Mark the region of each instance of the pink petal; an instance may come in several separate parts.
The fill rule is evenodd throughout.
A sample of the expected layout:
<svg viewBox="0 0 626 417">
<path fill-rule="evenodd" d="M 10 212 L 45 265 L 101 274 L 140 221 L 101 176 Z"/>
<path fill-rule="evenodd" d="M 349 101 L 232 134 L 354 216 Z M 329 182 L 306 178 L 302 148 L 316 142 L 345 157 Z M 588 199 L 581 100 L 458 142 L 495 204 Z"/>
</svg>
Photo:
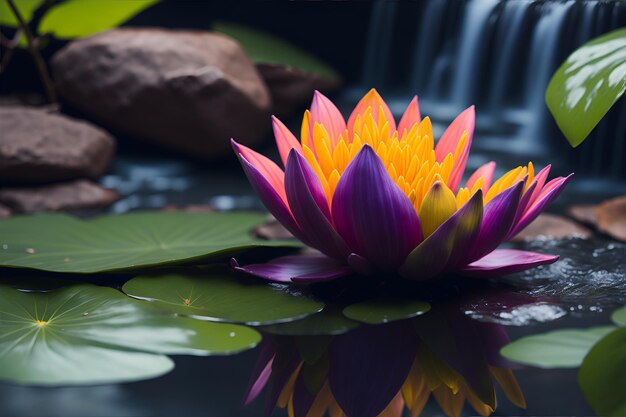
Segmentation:
<svg viewBox="0 0 626 417">
<path fill-rule="evenodd" d="M 468 265 L 460 271 L 463 275 L 481 277 L 491 277 L 523 271 L 538 266 L 552 263 L 559 259 L 559 256 L 542 254 L 533 252 L 510 249 L 503 249 L 499 250 L 495 250 L 482 258 Z"/>
<path fill-rule="evenodd" d="M 291 210 L 302 231 L 308 237 L 309 245 L 334 258 L 345 261 L 350 252 L 344 240 L 335 230 L 332 223 L 327 197 L 317 176 L 304 157 L 293 149 L 289 154 L 285 177 L 285 183 L 287 196 Z"/>
<path fill-rule="evenodd" d="M 296 255 L 280 257 L 263 264 L 255 264 L 240 266 L 234 258 L 231 259 L 231 265 L 235 270 L 272 281 L 285 283 L 298 282 L 305 282 L 328 281 L 349 274 L 350 270 L 346 265 L 339 262 L 322 254 L 316 253 L 308 253 L 306 254 Z"/>
<path fill-rule="evenodd" d="M 463 135 L 464 131 L 468 131 L 468 146 L 470 146 L 472 141 L 475 123 L 475 110 L 474 106 L 471 106 L 463 111 L 448 127 L 438 142 L 435 149 L 436 159 L 439 162 L 443 162 L 446 156 L 450 153 L 454 154 L 459 141 Z"/>
<path fill-rule="evenodd" d="M 272 186 L 272 187 L 285 202 L 287 201 L 284 186 L 284 172 L 273 161 L 261 154 L 260 154 L 245 146 L 237 143 L 234 139 L 231 139 L 231 144 L 237 154 L 244 157 L 246 161 L 254 167 Z"/>
<path fill-rule="evenodd" d="M 363 115 L 366 111 L 368 107 L 371 107 L 373 119 L 377 122 L 381 107 L 390 127 L 390 133 L 397 129 L 393 115 L 385 102 L 375 89 L 371 89 L 359 102 L 351 114 L 348 120 L 348 131 L 352 134 L 355 121 L 359 114 Z"/>
<path fill-rule="evenodd" d="M 254 367 L 248 387 L 244 396 L 243 405 L 246 406 L 256 399 L 267 383 L 271 375 L 273 361 L 276 351 L 275 346 L 265 337 L 260 347 L 259 355 Z"/>
<path fill-rule="evenodd" d="M 322 124 L 330 136 L 333 147 L 337 144 L 339 136 L 346 130 L 346 123 L 341 113 L 333 103 L 326 97 L 316 89 L 311 107 L 311 120 L 310 124 L 311 134 L 311 138 L 313 135 L 313 129 L 316 122 Z"/>
<path fill-rule="evenodd" d="M 302 147 L 300 143 L 287 127 L 276 117 L 272 115 L 272 120 L 273 130 L 277 146 L 279 152 L 284 166 L 286 166 L 288 155 L 291 149 L 296 149 L 300 153 L 302 153 Z"/>
<path fill-rule="evenodd" d="M 496 165 L 494 161 L 490 161 L 480 167 L 471 175 L 466 184 L 466 187 L 471 190 L 474 185 L 478 179 L 482 177 L 484 179 L 483 186 L 483 193 L 486 193 L 489 189 L 492 183 L 495 169 Z"/>
<path fill-rule="evenodd" d="M 551 169 L 551 165 L 548 165 L 542 169 L 534 178 L 533 183 L 536 183 L 536 186 L 530 198 L 528 203 L 528 207 L 532 206 L 539 196 L 547 180 L 547 178 Z"/>
<path fill-rule="evenodd" d="M 412 204 L 406 196 L 389 176 L 380 159 L 369 145 L 365 145 L 347 167 L 337 184 L 332 203 L 332 214 L 336 229 L 354 252 L 362 256 L 382 270 L 394 270 L 401 265 L 406 257 L 423 239 L 419 219 Z"/>
<path fill-rule="evenodd" d="M 400 138 L 406 129 L 407 134 L 414 125 L 420 123 L 421 119 L 417 96 L 415 96 L 409 104 L 406 109 L 399 123 L 398 128 L 398 132 Z"/>
</svg>

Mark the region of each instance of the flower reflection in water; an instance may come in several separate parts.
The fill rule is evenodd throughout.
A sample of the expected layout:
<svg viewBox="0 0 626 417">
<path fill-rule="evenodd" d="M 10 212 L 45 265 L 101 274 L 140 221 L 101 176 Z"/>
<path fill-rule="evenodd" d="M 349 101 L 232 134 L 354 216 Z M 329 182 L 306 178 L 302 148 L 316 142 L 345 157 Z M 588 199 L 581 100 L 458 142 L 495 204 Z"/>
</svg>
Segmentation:
<svg viewBox="0 0 626 417">
<path fill-rule="evenodd" d="M 525 408 L 524 396 L 511 370 L 512 366 L 497 353 L 509 341 L 504 326 L 493 323 L 478 322 L 467 317 L 454 305 L 438 306 L 423 316 L 382 325 L 362 325 L 354 330 L 335 336 L 289 336 L 267 335 L 243 403 L 250 404 L 266 386 L 266 415 L 271 414 L 275 407 L 286 408 L 291 417 L 352 416 L 401 416 L 406 407 L 412 416 L 419 416 L 431 396 L 447 416 L 459 416 L 466 402 L 480 415 L 489 416 L 496 408 L 495 385 L 499 384 L 508 399 L 521 408 Z"/>
</svg>

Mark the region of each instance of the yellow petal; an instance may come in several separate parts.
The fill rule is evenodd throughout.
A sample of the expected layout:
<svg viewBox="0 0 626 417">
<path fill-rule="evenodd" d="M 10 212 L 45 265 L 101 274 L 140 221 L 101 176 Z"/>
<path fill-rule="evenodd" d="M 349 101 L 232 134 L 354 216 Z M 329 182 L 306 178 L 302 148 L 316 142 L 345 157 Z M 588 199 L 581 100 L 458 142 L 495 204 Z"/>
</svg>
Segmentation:
<svg viewBox="0 0 626 417">
<path fill-rule="evenodd" d="M 507 398 L 514 404 L 521 408 L 526 409 L 526 404 L 524 395 L 511 369 L 509 369 L 490 366 L 490 371 L 502 388 Z"/>
<path fill-rule="evenodd" d="M 429 236 L 446 220 L 455 213 L 457 209 L 456 198 L 453 192 L 441 181 L 436 181 L 424 197 L 419 213 L 419 217 L 423 233 L 424 238 Z"/>
</svg>

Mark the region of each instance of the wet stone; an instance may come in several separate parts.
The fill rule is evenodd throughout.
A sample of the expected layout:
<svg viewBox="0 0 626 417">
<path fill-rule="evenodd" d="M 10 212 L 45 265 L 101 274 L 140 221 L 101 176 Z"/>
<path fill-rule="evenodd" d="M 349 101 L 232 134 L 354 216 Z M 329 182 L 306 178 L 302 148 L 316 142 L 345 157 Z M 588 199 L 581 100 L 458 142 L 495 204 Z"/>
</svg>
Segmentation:
<svg viewBox="0 0 626 417">
<path fill-rule="evenodd" d="M 551 214 L 541 214 L 528 226 L 511 240 L 521 242 L 519 241 L 533 240 L 539 238 L 546 238 L 561 239 L 575 237 L 586 238 L 590 238 L 592 235 L 591 231 L 584 227 L 579 225 L 574 222 L 563 217 Z"/>
<path fill-rule="evenodd" d="M 597 222 L 597 226 L 599 230 L 614 238 L 622 241 L 626 241 L 626 196 L 622 196 L 604 202 L 597 206 L 596 210 Z"/>
</svg>

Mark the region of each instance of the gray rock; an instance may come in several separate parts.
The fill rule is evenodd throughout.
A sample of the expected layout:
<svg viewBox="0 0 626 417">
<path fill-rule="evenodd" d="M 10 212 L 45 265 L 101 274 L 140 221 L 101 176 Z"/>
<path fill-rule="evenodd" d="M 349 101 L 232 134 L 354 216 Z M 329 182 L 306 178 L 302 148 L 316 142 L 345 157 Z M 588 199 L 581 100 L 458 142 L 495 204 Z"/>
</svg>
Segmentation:
<svg viewBox="0 0 626 417">
<path fill-rule="evenodd" d="M 65 101 L 105 126 L 126 134 L 196 157 L 211 158 L 230 151 L 229 138 L 234 137 L 243 144 L 254 144 L 264 137 L 270 125 L 269 112 L 271 105 L 270 95 L 258 72 L 237 42 L 225 36 L 207 32 L 157 29 L 121 28 L 72 42 L 57 53 L 51 62 L 54 79 L 60 94 Z"/>
<path fill-rule="evenodd" d="M 10 217 L 12 213 L 11 210 L 7 207 L 1 204 L 0 205 L 0 219 Z"/>
<path fill-rule="evenodd" d="M 110 162 L 115 149 L 115 142 L 111 136 L 101 129 L 86 122 L 80 121 L 58 114 L 51 113 L 46 110 L 23 107 L 0 107 L 0 183 L 29 184 L 81 178 L 97 178 L 103 174 Z"/>
<path fill-rule="evenodd" d="M 33 213 L 47 211 L 75 210 L 108 206 L 118 199 L 119 195 L 114 190 L 106 189 L 88 180 L 78 180 L 43 186 L 6 188 L 0 189 L 0 203 L 16 213 Z"/>
</svg>

